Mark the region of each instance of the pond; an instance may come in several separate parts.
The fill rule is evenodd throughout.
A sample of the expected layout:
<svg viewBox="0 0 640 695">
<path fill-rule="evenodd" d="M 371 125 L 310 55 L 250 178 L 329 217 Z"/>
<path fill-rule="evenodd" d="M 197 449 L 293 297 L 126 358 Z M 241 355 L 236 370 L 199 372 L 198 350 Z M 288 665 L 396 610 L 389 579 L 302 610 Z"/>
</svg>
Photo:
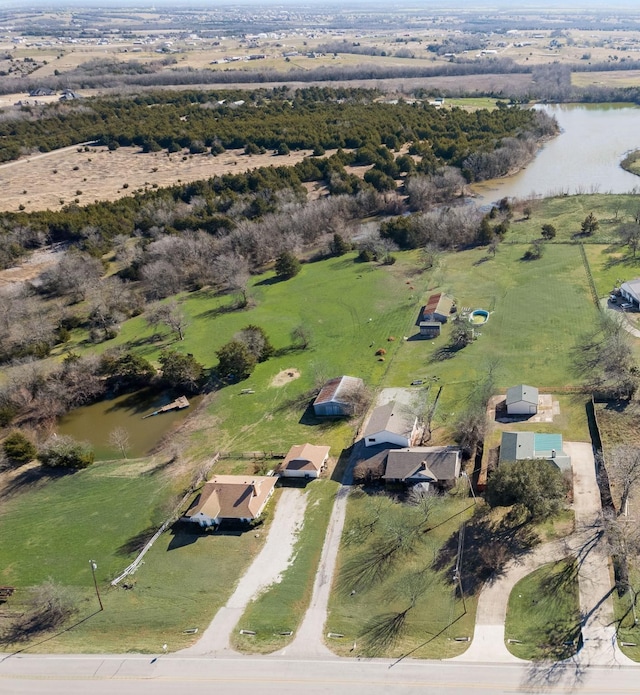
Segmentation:
<svg viewBox="0 0 640 695">
<path fill-rule="evenodd" d="M 183 422 L 203 397 L 199 396 L 189 398 L 190 407 L 180 410 L 176 410 L 143 419 L 143 417 L 172 401 L 175 395 L 146 389 L 132 393 L 120 395 L 114 398 L 97 402 L 74 410 L 61 419 L 56 433 L 71 436 L 79 440 L 88 441 L 94 448 L 96 460 L 103 460 L 120 457 L 121 453 L 109 443 L 110 434 L 117 428 L 124 428 L 128 436 L 127 456 L 138 457 L 149 453 L 165 435 Z"/>
<path fill-rule="evenodd" d="M 640 108 L 631 105 L 609 104 L 586 105 L 579 104 L 551 105 L 538 107 L 556 118 L 562 132 L 543 146 L 534 160 L 524 169 L 513 176 L 485 181 L 471 187 L 479 203 L 489 204 L 503 197 L 525 198 L 539 196 L 586 193 L 625 193 L 640 189 L 640 178 L 622 169 L 619 164 L 627 153 L 640 148 Z"/>
</svg>

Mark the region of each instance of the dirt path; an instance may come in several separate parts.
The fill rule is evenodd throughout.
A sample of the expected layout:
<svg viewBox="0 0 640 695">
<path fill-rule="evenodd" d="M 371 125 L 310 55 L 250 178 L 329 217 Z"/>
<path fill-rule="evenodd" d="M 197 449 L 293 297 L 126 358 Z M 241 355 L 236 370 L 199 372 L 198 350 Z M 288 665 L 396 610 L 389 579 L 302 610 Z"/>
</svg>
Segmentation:
<svg viewBox="0 0 640 695">
<path fill-rule="evenodd" d="M 282 492 L 266 543 L 245 574 L 224 607 L 219 610 L 209 626 L 195 645 L 180 652 L 184 654 L 199 655 L 215 653 L 228 654 L 233 651 L 230 645 L 230 636 L 237 625 L 249 602 L 267 587 L 277 581 L 290 562 L 297 534 L 302 525 L 308 497 L 298 488 L 285 488 Z"/>
<path fill-rule="evenodd" d="M 558 561 L 570 555 L 576 556 L 579 565 L 578 574 L 580 608 L 583 619 L 582 631 L 584 646 L 574 660 L 584 666 L 634 664 L 617 647 L 613 616 L 612 592 L 608 551 L 602 523 L 601 504 L 591 443 L 564 443 L 564 449 L 572 458 L 576 531 L 569 537 L 539 546 L 522 558 L 508 563 L 501 577 L 483 588 L 479 599 L 473 641 L 469 649 L 456 660 L 473 662 L 514 662 L 521 661 L 509 653 L 505 645 L 504 625 L 509 597 L 513 588 L 518 581 L 546 563 Z"/>
</svg>

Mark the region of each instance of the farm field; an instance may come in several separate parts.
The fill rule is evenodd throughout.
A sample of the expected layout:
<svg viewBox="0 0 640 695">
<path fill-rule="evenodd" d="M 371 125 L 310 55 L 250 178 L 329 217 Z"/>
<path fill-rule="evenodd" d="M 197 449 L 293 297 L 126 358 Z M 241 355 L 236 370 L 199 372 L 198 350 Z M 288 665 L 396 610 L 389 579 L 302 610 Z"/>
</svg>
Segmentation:
<svg viewBox="0 0 640 695">
<path fill-rule="evenodd" d="M 158 152 L 142 153 L 138 147 L 123 147 L 111 152 L 105 147 L 82 148 L 73 146 L 48 153 L 36 154 L 0 166 L 0 180 L 4 193 L 0 207 L 2 211 L 18 211 L 21 205 L 27 211 L 50 209 L 56 210 L 75 202 L 81 205 L 104 200 L 116 200 L 141 190 L 210 178 L 227 173 L 234 174 L 265 166 L 293 165 L 310 155 L 310 151 L 293 151 L 287 156 L 275 156 L 271 153 L 246 155 L 243 150 L 229 150 L 215 157 L 209 154 L 190 154 L 186 151 L 177 153 Z"/>
</svg>

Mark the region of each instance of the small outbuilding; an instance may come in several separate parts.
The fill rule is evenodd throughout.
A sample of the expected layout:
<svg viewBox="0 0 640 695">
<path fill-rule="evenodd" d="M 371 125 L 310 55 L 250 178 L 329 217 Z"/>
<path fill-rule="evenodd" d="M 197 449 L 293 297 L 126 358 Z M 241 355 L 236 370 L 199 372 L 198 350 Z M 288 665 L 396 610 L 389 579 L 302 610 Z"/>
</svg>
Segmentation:
<svg viewBox="0 0 640 695">
<path fill-rule="evenodd" d="M 364 383 L 362 379 L 355 377 L 343 375 L 329 380 L 324 385 L 313 403 L 314 414 L 319 417 L 348 417 L 354 414 L 354 395 L 364 389 Z"/>
<path fill-rule="evenodd" d="M 537 388 L 522 384 L 508 388 L 506 396 L 506 409 L 508 415 L 535 415 L 538 411 L 539 393 Z"/>
<path fill-rule="evenodd" d="M 408 413 L 401 404 L 392 401 L 374 409 L 364 432 L 364 440 L 365 446 L 374 446 L 382 444 L 390 444 L 402 447 L 409 447 L 415 444 L 419 431 L 417 417 Z"/>
<path fill-rule="evenodd" d="M 303 445 L 296 445 L 292 446 L 280 467 L 280 473 L 283 477 L 296 478 L 317 478 L 326 467 L 329 456 L 330 446 L 318 446 L 307 443 Z"/>
<path fill-rule="evenodd" d="M 432 322 L 436 321 L 442 323 L 446 323 L 450 316 L 454 312 L 454 298 L 444 293 L 437 293 L 430 296 L 426 305 L 422 307 L 418 321 L 418 325 L 423 322 Z"/>
</svg>

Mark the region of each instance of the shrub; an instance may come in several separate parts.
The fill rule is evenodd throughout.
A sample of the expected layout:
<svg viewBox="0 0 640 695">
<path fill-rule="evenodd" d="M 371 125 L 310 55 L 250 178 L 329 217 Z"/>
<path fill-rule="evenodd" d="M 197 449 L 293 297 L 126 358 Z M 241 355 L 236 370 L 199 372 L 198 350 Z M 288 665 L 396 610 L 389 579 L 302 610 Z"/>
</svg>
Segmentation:
<svg viewBox="0 0 640 695">
<path fill-rule="evenodd" d="M 94 453 L 90 445 L 86 442 L 79 442 L 69 436 L 59 436 L 50 438 L 40 450 L 37 455 L 38 460 L 45 466 L 53 468 L 80 469 L 86 468 L 94 462 Z"/>
<path fill-rule="evenodd" d="M 36 447 L 32 441 L 21 432 L 16 430 L 7 436 L 3 443 L 3 449 L 7 459 L 11 464 L 18 465 L 27 463 L 35 458 L 37 453 Z"/>
</svg>

